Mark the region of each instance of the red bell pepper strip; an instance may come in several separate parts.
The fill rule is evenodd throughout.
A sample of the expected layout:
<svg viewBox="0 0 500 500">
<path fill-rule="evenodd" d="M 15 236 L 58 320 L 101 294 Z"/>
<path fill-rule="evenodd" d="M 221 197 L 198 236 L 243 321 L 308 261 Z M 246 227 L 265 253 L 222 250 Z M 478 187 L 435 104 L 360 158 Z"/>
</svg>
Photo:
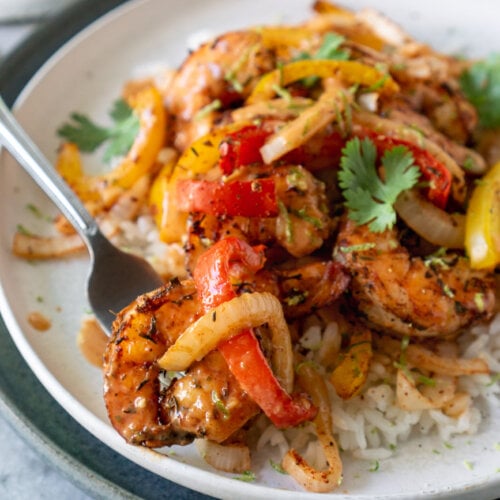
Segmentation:
<svg viewBox="0 0 500 500">
<path fill-rule="evenodd" d="M 264 178 L 248 181 L 240 181 L 224 182 L 200 180 L 180 180 L 177 184 L 177 196 L 178 210 L 186 212 L 199 212 L 219 216 L 269 217 L 276 217 L 279 213 L 275 190 L 274 179 Z"/>
<path fill-rule="evenodd" d="M 317 411 L 305 394 L 290 395 L 283 389 L 273 373 L 261 349 L 258 341 L 251 329 L 246 329 L 230 339 L 221 343 L 218 348 L 226 361 L 230 370 L 243 388 L 278 428 L 291 427 L 314 418 Z M 193 274 L 199 296 L 206 312 L 237 295 L 230 281 L 232 276 L 259 270 L 264 265 L 263 247 L 252 247 L 242 240 L 232 237 L 221 240 L 201 255 Z"/>
<path fill-rule="evenodd" d="M 222 141 L 219 147 L 219 152 L 220 156 L 219 165 L 222 171 L 226 175 L 230 175 L 237 167 L 263 162 L 262 157 L 259 150 L 263 145 L 272 132 L 260 127 L 253 125 L 249 125 L 239 130 L 228 134 L 227 138 Z"/>
</svg>

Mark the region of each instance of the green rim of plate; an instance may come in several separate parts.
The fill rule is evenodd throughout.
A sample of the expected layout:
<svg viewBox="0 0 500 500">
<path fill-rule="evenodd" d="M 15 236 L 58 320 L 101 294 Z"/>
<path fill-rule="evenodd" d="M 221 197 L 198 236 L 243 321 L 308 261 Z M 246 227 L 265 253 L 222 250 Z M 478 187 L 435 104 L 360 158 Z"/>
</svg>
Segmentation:
<svg viewBox="0 0 500 500">
<path fill-rule="evenodd" d="M 208 497 L 162 478 L 124 458 L 90 434 L 55 401 L 40 383 L 19 353 L 9 334 L 4 322 L 0 319 L 0 413 L 29 445 L 50 461 L 61 473 L 80 489 L 95 498 L 116 499 L 203 499 Z M 73 36 L 97 19 L 118 5 L 123 4 L 125 0 L 82 0 L 64 10 L 51 20 L 44 23 L 4 60 L 0 63 L 0 93 L 8 105 L 12 106 L 19 94 L 32 77 L 51 55 Z"/>
</svg>

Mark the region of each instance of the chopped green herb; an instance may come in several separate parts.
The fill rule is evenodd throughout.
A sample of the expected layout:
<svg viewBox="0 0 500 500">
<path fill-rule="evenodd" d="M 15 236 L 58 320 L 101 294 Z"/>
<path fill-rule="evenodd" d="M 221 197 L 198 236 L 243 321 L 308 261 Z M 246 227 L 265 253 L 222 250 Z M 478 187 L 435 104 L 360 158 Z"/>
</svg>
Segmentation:
<svg viewBox="0 0 500 500">
<path fill-rule="evenodd" d="M 473 470 L 474 467 L 472 462 L 466 460 L 465 459 L 463 463 L 465 467 L 469 470 Z"/>
<path fill-rule="evenodd" d="M 228 409 L 220 399 L 219 396 L 215 390 L 212 390 L 211 397 L 212 400 L 216 407 L 222 414 L 224 419 L 228 419 L 230 417 L 230 413 Z"/>
<path fill-rule="evenodd" d="M 438 267 L 444 269 L 449 269 L 449 266 L 443 258 L 446 256 L 447 248 L 441 247 L 431 254 L 424 258 L 424 264 L 428 267 Z"/>
<path fill-rule="evenodd" d="M 243 473 L 238 476 L 235 477 L 235 479 L 246 482 L 252 482 L 256 480 L 256 477 L 254 472 L 247 470 L 249 471 L 244 471 Z"/>
<path fill-rule="evenodd" d="M 287 243 L 293 243 L 293 225 L 290 216 L 286 207 L 283 202 L 279 199 L 278 204 L 279 213 L 285 221 L 285 235 Z"/>
<path fill-rule="evenodd" d="M 476 292 L 474 296 L 474 301 L 477 308 L 479 312 L 483 312 L 485 309 L 484 298 L 484 294 L 480 292 Z"/>
<path fill-rule="evenodd" d="M 341 246 L 339 248 L 341 252 L 346 253 L 365 251 L 376 247 L 376 245 L 377 244 L 368 242 L 369 243 L 365 243 L 353 245 L 345 247 Z"/>
<path fill-rule="evenodd" d="M 449 449 L 453 449 L 454 447 L 451 443 L 447 442 L 443 442 L 443 446 Z"/>
<path fill-rule="evenodd" d="M 297 189 L 303 192 L 307 191 L 308 186 L 307 184 L 307 180 L 303 172 L 297 168 L 291 168 L 289 172 L 286 177 L 287 186 L 291 189 Z"/>
<path fill-rule="evenodd" d="M 292 98 L 292 96 L 288 90 L 287 90 L 283 87 L 279 85 L 276 84 L 272 86 L 272 88 L 277 95 L 289 103 L 291 102 Z"/>
<path fill-rule="evenodd" d="M 317 229 L 322 229 L 323 227 L 323 223 L 319 218 L 311 216 L 306 212 L 306 208 L 300 208 L 302 209 L 292 211 L 292 213 L 301 219 L 309 223 L 315 227 Z"/>
<path fill-rule="evenodd" d="M 20 224 L 19 223 L 16 227 L 18 233 L 28 236 L 32 236 L 33 234 L 32 232 L 27 229 L 24 225 Z"/>
<path fill-rule="evenodd" d="M 376 460 L 372 462 L 372 464 L 369 469 L 370 472 L 375 472 L 379 470 L 380 466 L 380 465 L 378 460 Z"/>
<path fill-rule="evenodd" d="M 306 300 L 308 293 L 307 291 L 299 291 L 298 293 L 294 292 L 293 293 L 293 294 L 285 298 L 285 301 L 288 306 L 294 306 L 298 305 L 302 303 Z"/>
<path fill-rule="evenodd" d="M 129 150 L 138 134 L 140 127 L 140 122 L 138 117 L 123 99 L 118 99 L 113 105 L 110 115 L 114 123 L 109 127 L 103 127 L 96 124 L 84 114 L 74 112 L 70 115 L 72 122 L 63 124 L 58 130 L 59 136 L 77 145 L 82 152 L 92 152 L 107 141 L 108 143 L 104 153 L 104 161 L 108 162 L 114 157 L 125 155 Z"/>
<path fill-rule="evenodd" d="M 374 92 L 382 88 L 388 80 L 389 76 L 390 75 L 386 74 L 381 77 L 381 78 L 365 89 L 363 89 L 363 93 L 367 93 Z"/>
<path fill-rule="evenodd" d="M 490 387 L 494 385 L 500 381 L 500 373 L 496 373 L 490 377 L 490 380 L 486 386 L 489 387 Z"/>
<path fill-rule="evenodd" d="M 422 375 L 419 375 L 417 379 L 417 382 L 427 386 L 433 387 L 436 385 L 436 381 L 433 378 Z"/>
<path fill-rule="evenodd" d="M 494 128 L 500 126 L 500 54 L 493 54 L 484 60 L 477 62 L 463 72 L 460 78 L 460 82 L 461 88 L 465 95 L 478 111 L 480 123 L 484 128 Z"/>
<path fill-rule="evenodd" d="M 473 170 L 475 166 L 474 160 L 469 156 L 467 156 L 467 157 L 465 160 L 462 165 L 463 169 L 468 170 Z"/>
<path fill-rule="evenodd" d="M 46 220 L 46 221 L 51 222 L 52 220 L 51 216 L 44 215 L 38 207 L 31 203 L 28 203 L 26 206 L 27 209 L 38 218 Z"/>
<path fill-rule="evenodd" d="M 396 215 L 393 205 L 401 192 L 414 186 L 417 182 L 420 175 L 419 170 L 414 164 L 413 154 L 404 146 L 398 146 L 385 152 L 382 159 L 385 175 L 385 183 L 380 179 L 376 169 L 377 149 L 372 140 L 355 138 L 350 140 L 342 151 L 341 166 L 339 174 L 339 184 L 342 189 L 345 200 L 345 204 L 349 210 L 348 217 L 359 224 L 369 224 L 369 228 L 374 232 L 381 232 L 393 226 L 396 221 Z"/>
<path fill-rule="evenodd" d="M 331 32 L 324 35 L 322 44 L 314 56 L 314 59 L 349 60 L 349 52 L 340 48 L 345 39 L 346 38 L 341 35 Z"/>
<path fill-rule="evenodd" d="M 194 116 L 194 120 L 201 120 L 207 116 L 212 112 L 217 110 L 221 108 L 222 104 L 222 102 L 218 99 L 216 99 L 211 102 L 205 106 L 200 109 Z"/>
<path fill-rule="evenodd" d="M 270 464 L 273 469 L 281 474 L 288 474 L 279 463 L 275 462 L 271 459 L 270 460 Z"/>
<path fill-rule="evenodd" d="M 500 442 L 496 442 L 498 443 L 495 443 L 494 448 L 496 451 L 500 451 Z"/>
</svg>

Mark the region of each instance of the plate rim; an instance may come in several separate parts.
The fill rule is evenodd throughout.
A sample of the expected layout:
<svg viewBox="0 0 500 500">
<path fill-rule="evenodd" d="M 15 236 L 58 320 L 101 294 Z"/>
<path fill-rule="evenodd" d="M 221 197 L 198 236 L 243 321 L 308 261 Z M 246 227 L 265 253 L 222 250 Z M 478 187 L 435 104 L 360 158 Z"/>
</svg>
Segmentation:
<svg viewBox="0 0 500 500">
<path fill-rule="evenodd" d="M 104 0 L 106 1 L 96 2 L 101 6 L 103 6 L 103 4 L 114 4 L 118 5 L 123 3 L 127 3 L 123 0 L 114 0 L 108 1 Z M 21 90 L 24 89 L 26 84 L 29 84 L 30 78 L 27 78 L 23 85 L 21 85 Z M 78 29 L 69 36 L 68 38 L 72 38 L 72 35 L 74 35 L 78 33 L 84 26 L 82 28 Z M 100 17 L 101 14 L 105 14 L 107 11 L 106 9 L 105 11 L 95 17 L 94 20 Z M 34 73 L 30 76 L 33 76 L 39 68 L 37 67 L 34 71 Z M 14 101 L 14 97 L 18 97 L 14 96 L 11 101 L 10 103 L 11 105 Z M 29 55 L 29 51 L 26 51 L 26 54 Z M 43 62 L 47 61 L 46 60 L 45 58 Z M 83 4 L 85 2 L 79 2 Z M 163 481 L 167 481 L 164 478 Z M 0 79 L 0 84 L 1 82 L 1 78 Z M 91 4 L 92 0 L 90 0 Z M 86 2 L 89 3 L 89 2 L 90 1 Z M 92 20 L 93 19 L 89 20 L 92 21 Z M 53 52 L 54 51 L 50 52 L 53 53 Z M 60 16 L 63 17 L 65 16 Z M 1 76 L 1 72 L 0 75 Z"/>
<path fill-rule="evenodd" d="M 126 4 L 129 0 L 77 0 L 72 4 L 65 7 L 50 19 L 45 19 L 15 47 L 0 60 L 0 94 L 8 106 L 12 107 L 19 96 L 31 80 L 52 55 L 76 35 L 97 20 L 117 7 Z M 51 438 L 34 422 L 28 416 L 26 410 L 17 403 L 4 385 L 9 382 L 0 376 L 0 413 L 3 419 L 29 447 L 42 457 L 47 459 L 50 463 L 62 476 L 82 491 L 96 498 L 114 499 L 119 498 L 132 500 L 142 498 L 102 475 L 79 460 Z M 26 370 L 25 376 L 31 376 L 43 393 L 38 396 L 59 405 L 38 380 L 14 344 L 4 320 L 0 314 L 0 336 L 4 337 L 11 354 L 18 355 L 20 366 Z M 169 484 L 178 489 L 179 497 L 186 498 L 209 498 L 205 496 L 162 478 L 165 485 Z M 96 439 L 67 413 L 63 410 L 69 423 L 87 434 L 91 438 Z M 141 473 L 149 475 L 154 473 L 149 472 L 125 458 L 120 457 Z M 105 443 L 99 442 L 100 446 L 112 452 Z"/>
</svg>

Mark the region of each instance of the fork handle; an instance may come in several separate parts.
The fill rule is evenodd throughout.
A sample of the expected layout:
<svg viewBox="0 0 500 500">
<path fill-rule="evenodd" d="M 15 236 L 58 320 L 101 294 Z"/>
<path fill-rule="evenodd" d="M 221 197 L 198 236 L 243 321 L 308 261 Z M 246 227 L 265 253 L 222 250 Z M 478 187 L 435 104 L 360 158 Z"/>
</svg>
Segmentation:
<svg viewBox="0 0 500 500">
<path fill-rule="evenodd" d="M 7 149 L 76 229 L 90 249 L 92 240 L 100 231 L 95 221 L 90 215 L 82 203 L 56 171 L 51 164 L 17 121 L 1 97 L 0 98 L 0 142 Z"/>
</svg>

